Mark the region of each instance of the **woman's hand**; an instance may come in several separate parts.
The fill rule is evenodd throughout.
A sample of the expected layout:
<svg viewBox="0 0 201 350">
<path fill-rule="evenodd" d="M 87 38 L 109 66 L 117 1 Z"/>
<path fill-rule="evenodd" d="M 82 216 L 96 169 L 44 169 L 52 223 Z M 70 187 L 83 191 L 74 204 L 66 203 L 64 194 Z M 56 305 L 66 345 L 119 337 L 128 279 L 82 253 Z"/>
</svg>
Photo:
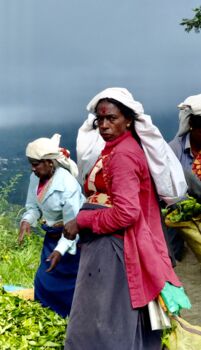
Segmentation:
<svg viewBox="0 0 201 350">
<path fill-rule="evenodd" d="M 50 261 L 50 267 L 45 271 L 48 272 L 49 272 L 53 270 L 57 265 L 61 259 L 62 256 L 61 255 L 57 250 L 54 250 L 49 256 L 46 260 L 46 261 Z"/>
<path fill-rule="evenodd" d="M 74 219 L 70 221 L 64 225 L 64 228 L 63 233 L 64 237 L 68 239 L 73 240 L 76 238 L 76 234 L 77 234 L 79 230 L 76 219 Z"/>
<path fill-rule="evenodd" d="M 18 243 L 21 244 L 24 238 L 24 237 L 26 233 L 29 237 L 30 235 L 31 227 L 29 223 L 26 221 L 22 221 L 20 225 L 20 229 L 18 239 Z"/>
</svg>

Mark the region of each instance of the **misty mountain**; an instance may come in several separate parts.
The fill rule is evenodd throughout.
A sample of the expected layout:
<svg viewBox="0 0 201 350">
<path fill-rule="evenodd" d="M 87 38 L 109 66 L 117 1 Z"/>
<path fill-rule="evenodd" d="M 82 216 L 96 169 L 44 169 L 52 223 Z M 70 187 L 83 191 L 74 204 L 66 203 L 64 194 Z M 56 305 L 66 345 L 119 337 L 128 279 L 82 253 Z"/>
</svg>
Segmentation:
<svg viewBox="0 0 201 350">
<path fill-rule="evenodd" d="M 27 144 L 37 138 L 42 137 L 50 137 L 55 133 L 61 134 L 61 141 L 60 145 L 70 150 L 72 159 L 76 160 L 76 151 L 75 153 L 77 131 L 80 125 L 79 121 L 62 124 L 53 124 L 31 125 L 27 126 L 20 125 L 13 128 L 0 128 L 0 186 L 4 186 L 9 180 L 17 174 L 21 174 L 22 176 L 9 198 L 12 203 L 23 204 L 25 203 L 30 173 L 30 166 L 25 155 L 25 149 Z M 158 126 L 166 140 L 169 141 L 175 135 L 177 128 L 174 122 L 170 122 L 167 115 L 159 118 L 155 117 L 154 123 Z M 175 122 L 177 119 L 175 116 Z"/>
</svg>

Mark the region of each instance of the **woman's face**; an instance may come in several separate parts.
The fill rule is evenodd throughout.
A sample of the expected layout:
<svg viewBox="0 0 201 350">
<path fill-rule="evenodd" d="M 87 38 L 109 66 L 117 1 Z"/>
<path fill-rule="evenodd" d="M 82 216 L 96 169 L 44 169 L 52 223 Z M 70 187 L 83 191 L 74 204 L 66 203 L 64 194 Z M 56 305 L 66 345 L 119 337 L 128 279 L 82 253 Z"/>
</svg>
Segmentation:
<svg viewBox="0 0 201 350">
<path fill-rule="evenodd" d="M 98 103 L 96 110 L 96 121 L 101 135 L 105 141 L 112 141 L 122 134 L 126 131 L 131 121 L 130 121 L 126 118 L 124 116 L 120 111 L 118 107 L 114 105 L 114 104 L 107 101 L 102 101 Z"/>
<path fill-rule="evenodd" d="M 48 160 L 37 160 L 29 159 L 29 161 L 31 165 L 32 170 L 36 176 L 40 178 L 42 180 L 48 179 L 52 176 L 54 171 L 53 170 L 53 165 L 52 161 Z"/>
</svg>

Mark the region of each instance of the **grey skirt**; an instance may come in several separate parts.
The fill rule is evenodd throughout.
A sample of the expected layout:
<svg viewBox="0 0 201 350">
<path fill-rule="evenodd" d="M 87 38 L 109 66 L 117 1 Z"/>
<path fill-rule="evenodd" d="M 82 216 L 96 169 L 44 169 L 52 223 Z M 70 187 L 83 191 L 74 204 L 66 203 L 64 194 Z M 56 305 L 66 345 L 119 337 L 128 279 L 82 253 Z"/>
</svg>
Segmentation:
<svg viewBox="0 0 201 350">
<path fill-rule="evenodd" d="M 99 237 L 83 244 L 81 248 L 81 255 L 73 302 L 68 325 L 65 346 L 65 350 L 161 350 L 161 332 L 151 330 L 147 307 L 136 309 L 132 309 L 130 298 L 127 279 L 125 269 L 123 249 L 123 240 L 110 235 Z"/>
</svg>

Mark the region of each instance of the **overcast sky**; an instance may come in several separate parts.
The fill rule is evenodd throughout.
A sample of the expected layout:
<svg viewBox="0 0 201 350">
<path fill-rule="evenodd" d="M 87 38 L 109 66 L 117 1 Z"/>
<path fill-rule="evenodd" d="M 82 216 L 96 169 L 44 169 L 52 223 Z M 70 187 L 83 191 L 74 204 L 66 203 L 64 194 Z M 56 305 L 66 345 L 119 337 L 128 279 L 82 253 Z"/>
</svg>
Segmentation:
<svg viewBox="0 0 201 350">
<path fill-rule="evenodd" d="M 82 120 L 86 117 L 85 107 L 91 98 L 102 89 L 111 86 L 120 86 L 128 88 L 134 95 L 136 99 L 143 103 L 146 113 L 158 118 L 175 118 L 176 106 L 188 96 L 194 94 L 201 93 L 201 34 L 187 33 L 179 24 L 184 17 L 193 17 L 192 9 L 201 5 L 201 1 L 177 0 L 164 1 L 159 0 L 5 0 L 0 0 L 0 126 L 31 122 L 38 123 L 51 120 L 55 122 L 64 121 Z"/>
</svg>

